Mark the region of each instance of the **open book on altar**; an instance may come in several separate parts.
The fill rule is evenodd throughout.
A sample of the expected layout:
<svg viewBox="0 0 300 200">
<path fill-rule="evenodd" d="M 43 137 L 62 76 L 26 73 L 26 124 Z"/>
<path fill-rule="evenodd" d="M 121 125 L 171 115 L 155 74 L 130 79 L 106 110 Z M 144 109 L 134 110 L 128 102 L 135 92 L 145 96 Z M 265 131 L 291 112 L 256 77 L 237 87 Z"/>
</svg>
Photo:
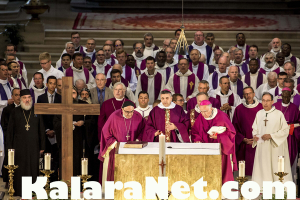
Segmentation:
<svg viewBox="0 0 300 200">
<path fill-rule="evenodd" d="M 221 155 L 221 150 L 220 143 L 166 143 L 166 155 Z M 125 142 L 120 142 L 117 148 L 118 148 L 116 152 L 118 154 L 145 154 L 143 155 L 150 154 L 159 154 L 159 143 L 157 142 L 148 142 L 148 146 L 145 147 L 141 149 L 131 148 L 124 148 Z"/>
</svg>

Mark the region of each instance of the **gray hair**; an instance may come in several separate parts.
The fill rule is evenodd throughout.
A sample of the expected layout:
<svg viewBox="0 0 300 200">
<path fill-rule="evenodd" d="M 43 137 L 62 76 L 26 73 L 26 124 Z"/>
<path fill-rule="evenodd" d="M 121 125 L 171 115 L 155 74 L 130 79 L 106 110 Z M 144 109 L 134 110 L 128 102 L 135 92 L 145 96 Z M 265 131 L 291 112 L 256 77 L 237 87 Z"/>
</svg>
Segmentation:
<svg viewBox="0 0 300 200">
<path fill-rule="evenodd" d="M 272 56 L 274 60 L 275 58 L 275 54 L 271 52 L 267 52 L 264 57 L 264 60 L 266 60 L 266 57 Z"/>
<path fill-rule="evenodd" d="M 105 78 L 106 80 L 106 75 L 103 73 L 97 73 L 96 76 L 102 74 Z"/>
<path fill-rule="evenodd" d="M 295 66 L 294 62 L 288 61 L 284 63 L 284 67 L 286 64 L 290 64 L 295 70 Z"/>
<path fill-rule="evenodd" d="M 67 49 L 67 45 L 70 44 L 71 44 L 75 47 L 74 43 L 72 42 L 66 42 L 65 45 L 65 49 Z"/>
<path fill-rule="evenodd" d="M 277 80 L 277 76 L 278 76 L 276 72 L 269 72 L 268 76 L 266 77 L 269 79 L 276 78 Z"/>
<path fill-rule="evenodd" d="M 122 85 L 124 91 L 125 90 L 126 92 L 126 87 L 122 82 L 118 82 L 114 84 L 113 88 L 114 90 L 117 86 Z"/>
<path fill-rule="evenodd" d="M 205 95 L 207 97 L 207 101 L 209 98 L 208 94 L 204 92 L 201 92 L 197 94 L 196 97 L 197 98 L 199 97 L 197 96 Z"/>
<path fill-rule="evenodd" d="M 234 53 L 239 52 L 237 51 L 241 51 L 243 56 L 243 50 L 238 48 L 237 47 L 234 51 Z"/>
<path fill-rule="evenodd" d="M 231 49 L 234 48 L 238 48 L 234 46 L 232 46 L 229 48 L 229 52 L 227 53 L 230 53 Z"/>
<path fill-rule="evenodd" d="M 170 41 L 171 44 L 172 40 L 176 40 L 178 43 L 178 39 L 176 38 L 171 38 Z"/>
<path fill-rule="evenodd" d="M 85 81 L 83 79 L 79 79 L 75 81 L 75 86 L 78 84 L 82 83 L 82 84 L 86 85 Z"/>
<path fill-rule="evenodd" d="M 144 40 L 146 36 L 147 38 L 147 36 L 150 37 L 148 36 L 152 37 L 153 40 L 154 38 L 152 34 L 148 32 L 148 34 L 147 32 L 144 36 Z"/>
<path fill-rule="evenodd" d="M 262 96 L 262 98 L 266 95 L 270 95 L 272 101 L 273 99 L 273 95 L 272 94 L 268 92 L 264 92 Z"/>
<path fill-rule="evenodd" d="M 228 72 L 229 72 L 232 67 L 236 67 L 238 71 L 239 67 L 238 66 L 232 65 L 230 67 L 229 65 Z"/>
</svg>

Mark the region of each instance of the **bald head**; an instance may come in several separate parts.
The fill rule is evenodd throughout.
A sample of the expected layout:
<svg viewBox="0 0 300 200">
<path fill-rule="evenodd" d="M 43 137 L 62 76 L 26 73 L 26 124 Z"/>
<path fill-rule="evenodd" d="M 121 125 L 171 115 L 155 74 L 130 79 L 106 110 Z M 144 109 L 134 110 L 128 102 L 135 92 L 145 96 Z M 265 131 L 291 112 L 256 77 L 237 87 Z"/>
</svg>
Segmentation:
<svg viewBox="0 0 300 200">
<path fill-rule="evenodd" d="M 238 78 L 238 73 L 239 75 L 238 71 L 238 67 L 236 66 L 230 66 L 228 72 L 229 78 L 230 76 L 230 81 L 235 82 L 236 82 Z"/>
<path fill-rule="evenodd" d="M 225 56 L 221 56 L 218 62 L 219 70 L 221 73 L 225 73 L 226 71 L 226 69 L 228 65 L 228 58 Z"/>
<path fill-rule="evenodd" d="M 113 65 L 112 69 L 116 69 L 120 71 L 122 75 L 123 72 L 122 67 L 120 64 L 116 64 L 114 65 Z"/>
</svg>

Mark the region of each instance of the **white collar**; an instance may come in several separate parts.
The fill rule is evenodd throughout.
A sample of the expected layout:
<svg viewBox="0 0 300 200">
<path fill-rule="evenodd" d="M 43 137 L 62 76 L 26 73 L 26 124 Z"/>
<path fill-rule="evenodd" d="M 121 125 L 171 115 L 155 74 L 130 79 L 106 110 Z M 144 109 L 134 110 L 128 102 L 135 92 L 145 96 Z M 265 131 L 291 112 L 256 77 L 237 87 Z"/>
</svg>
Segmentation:
<svg viewBox="0 0 300 200">
<path fill-rule="evenodd" d="M 76 72 L 83 72 L 84 71 L 84 67 L 82 66 L 81 65 L 81 69 L 77 69 L 76 67 L 72 66 L 72 70 Z"/>
<path fill-rule="evenodd" d="M 287 57 L 284 58 L 287 60 L 291 60 L 289 59 L 293 56 L 291 52 L 290 55 Z"/>
<path fill-rule="evenodd" d="M 157 74 L 157 70 L 154 70 L 154 74 L 153 75 L 149 75 L 148 71 L 147 67 L 144 73 L 150 78 L 152 78 Z"/>
<path fill-rule="evenodd" d="M 142 111 L 145 111 L 150 109 L 151 107 L 149 105 L 145 108 L 142 108 L 139 106 L 136 108 Z"/>
<path fill-rule="evenodd" d="M 198 47 L 199 48 L 208 46 L 207 45 L 204 41 L 203 43 L 204 44 L 200 46 L 195 43 L 195 40 L 192 44 L 193 47 Z"/>
<path fill-rule="evenodd" d="M 82 50 L 87 54 L 94 54 L 96 52 L 95 48 L 92 52 L 88 52 L 86 51 L 87 49 L 88 48 Z"/>
<path fill-rule="evenodd" d="M 195 110 L 197 113 L 201 113 L 198 103 L 197 105 L 196 103 Z"/>
<path fill-rule="evenodd" d="M 219 96 L 228 98 L 231 94 L 233 94 L 231 90 L 230 89 L 226 95 L 222 95 L 221 92 L 221 88 L 217 93 Z"/>
<path fill-rule="evenodd" d="M 277 69 L 279 66 L 277 62 L 276 61 L 272 68 L 268 68 L 265 66 L 263 66 L 263 68 L 264 70 L 270 72 L 268 71 L 273 71 Z"/>
<path fill-rule="evenodd" d="M 134 56 L 135 60 L 142 61 L 145 59 L 146 59 L 144 55 L 141 57 L 137 57 L 134 53 L 133 58 Z"/>
<path fill-rule="evenodd" d="M 255 96 L 254 98 L 254 102 L 255 100 L 254 104 L 248 104 L 247 105 L 246 100 L 243 99 L 243 102 L 242 102 L 245 107 L 248 108 L 254 108 L 258 106 L 259 102 Z"/>
<path fill-rule="evenodd" d="M 177 63 L 178 65 L 178 61 L 177 61 L 173 59 L 173 62 L 172 63 L 168 63 L 166 62 L 169 67 L 172 67 L 176 65 Z"/>
<path fill-rule="evenodd" d="M 7 84 L 8 81 L 6 80 L 8 79 L 4 80 L 0 79 L 0 84 L 4 85 Z"/>
<path fill-rule="evenodd" d="M 40 91 L 38 92 L 42 91 L 46 91 L 44 90 L 48 87 L 44 86 L 43 87 L 39 89 L 34 86 L 36 85 L 33 85 L 32 89 L 35 91 Z"/>
<path fill-rule="evenodd" d="M 93 64 L 97 67 L 101 68 L 106 66 L 107 64 L 106 59 L 103 64 L 99 64 L 96 59 L 95 62 Z"/>
<path fill-rule="evenodd" d="M 146 51 L 147 50 L 153 50 L 155 48 L 155 44 L 153 42 L 152 45 L 149 47 L 147 47 L 145 46 Z"/>
<path fill-rule="evenodd" d="M 123 97 L 124 98 L 120 99 L 114 98 L 118 101 L 121 101 L 125 98 Z"/>
<path fill-rule="evenodd" d="M 156 62 L 155 64 L 155 68 L 158 69 L 165 69 L 169 67 L 169 66 L 166 62 L 165 65 L 163 67 L 159 67 Z"/>
<path fill-rule="evenodd" d="M 284 104 L 282 101 L 282 106 L 284 107 L 288 107 L 290 105 L 290 101 L 288 104 Z"/>
<path fill-rule="evenodd" d="M 47 92 L 47 96 L 50 97 L 52 95 L 53 95 L 54 98 L 55 95 L 55 91 L 53 94 L 50 94 L 48 90 Z"/>
<path fill-rule="evenodd" d="M 205 118 L 203 119 L 207 120 L 210 120 L 215 118 L 218 112 L 218 109 L 214 108 L 213 109 L 213 113 L 211 117 Z"/>
<path fill-rule="evenodd" d="M 234 59 L 233 62 L 231 64 L 239 67 L 243 65 L 245 61 L 243 61 L 239 64 L 235 63 Z"/>
<path fill-rule="evenodd" d="M 271 106 L 273 107 L 268 111 L 264 110 L 266 114 L 267 113 L 268 114 L 272 112 L 276 109 L 275 106 Z"/>
<path fill-rule="evenodd" d="M 242 49 L 246 47 L 247 45 L 245 42 L 244 46 L 239 46 L 237 43 L 237 48 Z"/>
<path fill-rule="evenodd" d="M 165 107 L 162 103 L 162 102 L 158 104 L 158 107 L 162 109 L 171 109 L 175 108 L 176 104 L 172 102 L 171 103 L 168 107 Z"/>
<path fill-rule="evenodd" d="M 18 105 L 14 102 L 15 107 L 19 107 L 20 105 L 21 104 Z"/>
<path fill-rule="evenodd" d="M 193 74 L 188 68 L 188 71 L 184 74 L 182 74 L 179 70 L 176 72 L 176 76 L 177 75 L 181 77 L 187 77 Z"/>
</svg>

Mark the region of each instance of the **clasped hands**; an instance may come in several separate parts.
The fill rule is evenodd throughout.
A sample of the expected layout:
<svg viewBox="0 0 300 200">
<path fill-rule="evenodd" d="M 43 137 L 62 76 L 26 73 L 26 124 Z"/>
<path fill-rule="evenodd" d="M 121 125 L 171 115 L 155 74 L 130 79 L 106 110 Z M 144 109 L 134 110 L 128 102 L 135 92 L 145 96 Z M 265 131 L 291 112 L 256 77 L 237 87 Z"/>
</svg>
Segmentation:
<svg viewBox="0 0 300 200">
<path fill-rule="evenodd" d="M 223 106 L 219 109 L 222 111 L 227 110 L 231 110 L 232 109 L 230 105 L 228 104 L 230 103 L 227 103 L 223 104 Z"/>
<path fill-rule="evenodd" d="M 81 121 L 76 121 L 78 122 L 74 123 L 74 126 L 78 126 L 79 127 L 83 125 L 84 125 L 84 121 L 80 120 Z"/>
<path fill-rule="evenodd" d="M 271 139 L 272 138 L 270 134 L 264 134 L 261 138 L 265 141 Z M 260 140 L 259 139 L 259 137 L 255 136 L 252 138 L 256 141 Z"/>
<path fill-rule="evenodd" d="M 177 128 L 174 123 L 170 123 L 166 125 L 165 130 L 168 131 L 176 130 Z M 157 136 L 161 134 L 163 132 L 159 130 L 158 129 L 155 133 L 155 136 Z"/>
</svg>

